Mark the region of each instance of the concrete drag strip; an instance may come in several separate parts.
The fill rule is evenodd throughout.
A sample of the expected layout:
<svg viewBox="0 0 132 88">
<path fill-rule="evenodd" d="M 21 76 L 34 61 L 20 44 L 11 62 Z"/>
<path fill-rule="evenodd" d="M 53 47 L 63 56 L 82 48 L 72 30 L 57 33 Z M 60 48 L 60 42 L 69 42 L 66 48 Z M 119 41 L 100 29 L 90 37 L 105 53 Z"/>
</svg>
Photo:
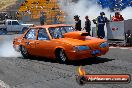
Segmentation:
<svg viewBox="0 0 132 88">
<path fill-rule="evenodd" d="M 2 57 L 0 53 L 0 81 L 0 85 L 5 86 L 4 88 L 132 88 L 132 83 L 126 84 L 87 84 L 83 86 L 80 86 L 76 81 L 76 76 L 78 73 L 78 67 L 81 66 L 85 69 L 88 74 L 128 74 L 132 75 L 132 53 L 130 49 L 121 49 L 117 47 L 110 47 L 110 51 L 105 55 L 100 57 L 94 58 L 90 58 L 83 60 L 77 61 L 73 61 L 69 62 L 66 64 L 61 64 L 56 61 L 49 59 L 45 58 L 41 58 L 23 59 L 23 58 L 16 55 L 7 57 Z M 16 35 L 0 35 L 0 38 L 1 36 L 2 40 L 0 40 L 0 51 L 2 47 L 3 48 L 5 55 L 10 50 L 9 48 L 6 52 L 6 47 L 10 47 L 9 46 L 13 49 L 13 47 L 11 47 L 12 40 Z M 10 44 L 5 44 L 8 43 L 8 42 L 5 43 L 5 41 L 9 41 L 9 43 Z M 3 45 L 3 42 L 4 44 L 4 48 Z M 0 52 L 1 54 L 1 50 Z"/>
</svg>

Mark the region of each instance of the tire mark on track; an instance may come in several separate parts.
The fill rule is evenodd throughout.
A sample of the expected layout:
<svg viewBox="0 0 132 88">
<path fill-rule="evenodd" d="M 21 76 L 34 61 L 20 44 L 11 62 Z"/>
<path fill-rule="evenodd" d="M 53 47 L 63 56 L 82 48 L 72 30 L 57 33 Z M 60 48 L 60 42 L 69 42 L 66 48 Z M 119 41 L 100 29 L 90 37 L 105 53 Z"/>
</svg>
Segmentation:
<svg viewBox="0 0 132 88">
<path fill-rule="evenodd" d="M 43 82 L 46 83 L 44 82 L 54 81 L 55 79 L 55 81 L 64 78 L 62 79 L 68 78 L 69 79 L 73 79 L 74 76 L 75 78 L 75 72 L 74 74 L 73 70 L 71 70 L 65 69 L 60 67 L 62 66 L 58 67 L 54 65 L 57 65 L 55 64 L 51 62 L 52 63 L 48 62 L 45 63 L 37 61 L 28 59 L 27 59 L 23 62 L 27 62 L 25 63 L 27 64 L 31 62 L 32 64 L 36 64 L 36 63 L 43 66 L 44 67 L 51 67 L 47 69 L 50 71 L 46 71 L 51 74 L 49 75 L 54 75 L 56 76 L 52 78 L 52 77 L 47 79 L 46 77 L 46 80 L 41 81 L 39 82 Z M 22 68 L 33 72 L 42 76 L 45 76 L 47 74 L 43 74 L 42 72 L 34 72 L 34 70 L 26 67 L 20 67 Z M 18 86 L 24 84 L 24 82 L 22 83 L 20 83 L 14 86 Z M 32 81 L 32 84 L 37 82 L 38 81 L 34 81 L 33 83 Z M 56 63 L 59 65 L 62 65 L 58 63 Z M 22 61 L 24 60 L 19 60 Z M 53 65 L 48 65 L 51 64 Z"/>
</svg>

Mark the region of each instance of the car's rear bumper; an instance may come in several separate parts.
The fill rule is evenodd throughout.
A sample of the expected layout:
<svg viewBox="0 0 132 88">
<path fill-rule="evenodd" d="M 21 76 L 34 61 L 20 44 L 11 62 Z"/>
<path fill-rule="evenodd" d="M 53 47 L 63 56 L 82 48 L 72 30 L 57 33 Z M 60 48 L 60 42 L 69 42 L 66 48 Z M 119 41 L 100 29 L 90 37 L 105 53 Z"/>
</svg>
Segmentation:
<svg viewBox="0 0 132 88">
<path fill-rule="evenodd" d="M 106 48 L 98 50 L 100 51 L 100 53 L 92 54 L 93 51 L 96 51 L 94 50 L 82 51 L 76 52 L 74 51 L 66 52 L 67 56 L 69 60 L 76 60 L 89 58 L 98 56 L 105 55 L 109 50 L 109 48 Z"/>
</svg>

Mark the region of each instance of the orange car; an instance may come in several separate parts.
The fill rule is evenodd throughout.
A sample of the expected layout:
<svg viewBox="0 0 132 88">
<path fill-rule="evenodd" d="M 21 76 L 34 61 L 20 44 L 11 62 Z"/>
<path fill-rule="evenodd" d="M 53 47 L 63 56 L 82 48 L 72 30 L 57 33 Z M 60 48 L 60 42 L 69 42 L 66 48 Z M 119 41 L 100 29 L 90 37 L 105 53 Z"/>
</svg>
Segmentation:
<svg viewBox="0 0 132 88">
<path fill-rule="evenodd" d="M 37 26 L 30 28 L 23 34 L 19 37 L 15 38 L 13 42 L 13 46 L 16 51 L 20 51 L 22 55 L 24 58 L 28 58 L 32 56 L 37 56 L 50 58 L 57 59 L 61 62 L 65 62 L 68 60 L 77 60 L 86 58 L 99 56 L 103 55 L 107 53 L 109 49 L 109 46 L 106 40 L 87 36 L 89 34 L 86 32 L 78 31 L 74 31 L 74 29 L 72 26 L 64 24 L 58 24 L 56 25 L 51 25 Z"/>
</svg>

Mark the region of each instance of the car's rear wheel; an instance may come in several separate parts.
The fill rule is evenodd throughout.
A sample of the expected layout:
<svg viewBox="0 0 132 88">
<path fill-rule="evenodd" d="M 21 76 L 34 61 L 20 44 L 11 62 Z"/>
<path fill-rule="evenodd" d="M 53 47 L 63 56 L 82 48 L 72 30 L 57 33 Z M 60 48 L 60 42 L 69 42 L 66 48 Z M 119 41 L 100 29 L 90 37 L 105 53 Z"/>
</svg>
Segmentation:
<svg viewBox="0 0 132 88">
<path fill-rule="evenodd" d="M 0 29 L 0 35 L 5 34 L 7 34 L 7 30 L 5 29 Z"/>
<path fill-rule="evenodd" d="M 26 48 L 27 47 L 21 46 L 20 49 L 21 53 L 24 59 L 25 57 L 25 59 L 28 58 L 29 58 L 29 54 Z"/>
<path fill-rule="evenodd" d="M 65 63 L 69 60 L 68 59 L 66 55 L 64 50 L 62 49 L 60 49 L 56 51 L 56 58 L 60 61 L 58 62 Z"/>
<path fill-rule="evenodd" d="M 0 30 L 0 35 L 2 35 L 3 34 L 3 30 Z"/>
<path fill-rule="evenodd" d="M 7 30 L 5 28 L 4 33 L 5 34 L 7 34 Z"/>
</svg>

